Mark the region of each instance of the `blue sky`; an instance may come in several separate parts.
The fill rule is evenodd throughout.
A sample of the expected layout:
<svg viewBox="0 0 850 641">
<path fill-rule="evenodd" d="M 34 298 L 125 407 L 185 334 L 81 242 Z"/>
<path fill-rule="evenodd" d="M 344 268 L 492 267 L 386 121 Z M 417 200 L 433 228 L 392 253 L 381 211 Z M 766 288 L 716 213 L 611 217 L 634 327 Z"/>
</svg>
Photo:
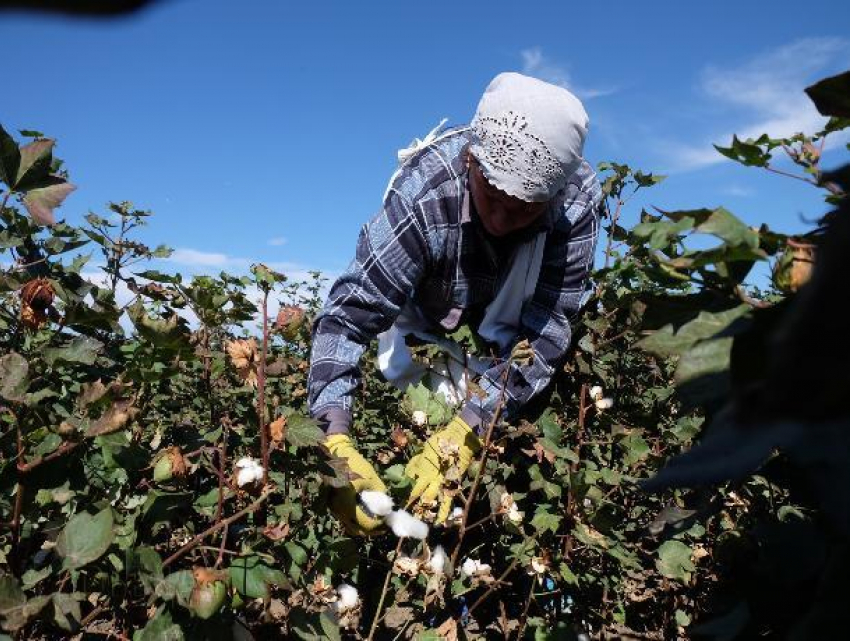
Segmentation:
<svg viewBox="0 0 850 641">
<path fill-rule="evenodd" d="M 797 2 L 538 2 L 445 3 L 168 0 L 130 19 L 102 22 L 5 13 L 0 18 L 6 72 L 0 94 L 0 121 L 9 131 L 34 127 L 59 140 L 58 151 L 79 188 L 57 214 L 76 224 L 87 211 L 103 212 L 108 200 L 128 200 L 155 213 L 143 239 L 178 249 L 169 267 L 184 272 L 240 271 L 260 260 L 297 276 L 309 268 L 337 274 L 350 260 L 359 228 L 376 210 L 399 149 L 444 118 L 455 124 L 468 121 L 487 82 L 501 70 L 522 71 L 569 87 L 582 98 L 592 121 L 585 154 L 593 164 L 609 159 L 669 175 L 668 181 L 631 205 L 626 222 L 633 222 L 643 204 L 669 209 L 724 205 L 746 220 L 791 232 L 806 229 L 799 216 L 816 217 L 825 210 L 818 194 L 809 186 L 735 165 L 714 152 L 711 142 L 727 144 L 732 133 L 784 135 L 822 123 L 801 90 L 815 79 L 850 68 L 850 4 L 846 0 Z M 840 163 L 848 154 L 840 147 L 828 154 L 826 165 Z"/>
</svg>

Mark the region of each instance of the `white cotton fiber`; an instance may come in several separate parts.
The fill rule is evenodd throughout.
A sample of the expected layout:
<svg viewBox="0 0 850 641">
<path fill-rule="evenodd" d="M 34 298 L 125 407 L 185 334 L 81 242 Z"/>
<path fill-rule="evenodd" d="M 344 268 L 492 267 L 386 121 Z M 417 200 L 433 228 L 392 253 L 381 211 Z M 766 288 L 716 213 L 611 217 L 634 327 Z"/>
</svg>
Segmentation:
<svg viewBox="0 0 850 641">
<path fill-rule="evenodd" d="M 439 544 L 433 551 L 428 562 L 429 569 L 435 574 L 443 574 L 445 570 L 445 566 L 447 561 L 447 556 L 444 548 Z"/>
<path fill-rule="evenodd" d="M 261 481 L 264 475 L 264 467 L 257 461 L 250 457 L 243 457 L 236 462 L 235 466 L 237 470 L 236 480 L 239 487 Z"/>
<path fill-rule="evenodd" d="M 367 511 L 372 515 L 383 517 L 389 515 L 393 509 L 393 499 L 384 492 L 367 490 L 360 493 L 360 498 Z"/>
<path fill-rule="evenodd" d="M 389 514 L 386 518 L 386 522 L 392 529 L 395 535 L 401 538 L 407 537 L 419 539 L 423 540 L 427 538 L 429 529 L 427 524 L 404 510 L 398 510 Z"/>
<path fill-rule="evenodd" d="M 338 600 L 336 606 L 338 610 L 343 611 L 349 610 L 355 608 L 359 603 L 359 595 L 357 589 L 349 584 L 344 583 L 337 586 Z"/>
</svg>

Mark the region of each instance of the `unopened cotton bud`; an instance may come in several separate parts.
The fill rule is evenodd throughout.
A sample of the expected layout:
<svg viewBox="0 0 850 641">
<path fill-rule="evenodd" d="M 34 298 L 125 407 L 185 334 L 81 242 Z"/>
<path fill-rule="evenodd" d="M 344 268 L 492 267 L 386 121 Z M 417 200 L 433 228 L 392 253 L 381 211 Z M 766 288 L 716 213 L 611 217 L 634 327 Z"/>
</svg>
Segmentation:
<svg viewBox="0 0 850 641">
<path fill-rule="evenodd" d="M 598 399 L 595 403 L 595 405 L 598 411 L 602 411 L 612 408 L 614 403 L 612 398 L 608 397 Z"/>
<path fill-rule="evenodd" d="M 384 492 L 367 490 L 360 493 L 360 498 L 366 509 L 371 515 L 383 517 L 389 515 L 393 509 L 393 499 Z"/>
<path fill-rule="evenodd" d="M 392 529 L 395 535 L 401 538 L 409 537 L 423 540 L 427 537 L 429 528 L 427 524 L 404 510 L 397 510 L 389 514 L 386 518 L 386 522 Z"/>
<path fill-rule="evenodd" d="M 427 422 L 427 415 L 424 411 L 420 410 L 415 410 L 412 414 L 412 421 L 414 425 L 419 426 L 424 426 Z"/>
<path fill-rule="evenodd" d="M 594 400 L 598 400 L 602 398 L 603 394 L 603 389 L 600 385 L 595 385 L 590 388 L 589 392 L 589 396 Z"/>
<path fill-rule="evenodd" d="M 344 612 L 356 608 L 359 604 L 360 601 L 357 589 L 353 586 L 344 583 L 337 586 L 338 599 L 335 604 L 336 609 L 341 612 Z"/>
<path fill-rule="evenodd" d="M 443 546 L 438 545 L 433 551 L 427 565 L 430 571 L 435 574 L 443 574 L 445 570 L 445 566 L 447 561 L 447 556 Z"/>
</svg>

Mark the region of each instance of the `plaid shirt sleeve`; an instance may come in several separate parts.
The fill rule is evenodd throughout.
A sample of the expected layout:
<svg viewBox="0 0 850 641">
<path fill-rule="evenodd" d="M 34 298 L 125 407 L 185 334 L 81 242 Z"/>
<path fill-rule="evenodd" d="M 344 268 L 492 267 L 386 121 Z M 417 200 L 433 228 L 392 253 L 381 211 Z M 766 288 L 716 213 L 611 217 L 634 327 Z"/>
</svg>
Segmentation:
<svg viewBox="0 0 850 641">
<path fill-rule="evenodd" d="M 308 399 L 311 415 L 319 419 L 328 433 L 346 432 L 350 426 L 354 391 L 361 381 L 359 361 L 370 341 L 391 326 L 422 277 L 429 262 L 430 253 L 427 241 L 423 214 L 398 190 L 390 190 L 381 211 L 363 227 L 359 235 L 354 261 L 333 285 L 326 302 L 314 324 L 308 391 Z"/>
<path fill-rule="evenodd" d="M 566 354 L 571 342 L 571 323 L 586 300 L 591 288 L 590 276 L 598 237 L 602 191 L 594 171 L 584 162 L 569 184 L 562 211 L 546 241 L 541 269 L 536 289 L 531 299 L 524 305 L 521 317 L 522 329 L 518 340 L 528 339 L 533 351 L 533 359 L 529 365 L 512 364 L 505 385 L 503 416 L 509 418 L 534 397 L 546 388 Z M 483 432 L 496 410 L 501 399 L 506 363 L 501 363 L 481 375 L 479 383 L 486 396 L 482 398 L 472 397 L 460 415 L 473 428 Z"/>
</svg>

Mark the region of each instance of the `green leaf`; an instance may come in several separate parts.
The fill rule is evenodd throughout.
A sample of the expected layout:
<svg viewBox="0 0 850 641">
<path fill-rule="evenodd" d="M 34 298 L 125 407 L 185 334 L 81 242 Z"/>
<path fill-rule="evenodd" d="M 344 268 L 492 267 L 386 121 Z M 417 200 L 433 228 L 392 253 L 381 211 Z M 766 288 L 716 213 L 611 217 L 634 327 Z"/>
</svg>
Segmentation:
<svg viewBox="0 0 850 641">
<path fill-rule="evenodd" d="M 51 170 L 52 152 L 55 142 L 50 139 L 44 139 L 34 141 L 20 148 L 20 161 L 15 182 L 15 188 L 20 191 L 25 191 L 34 185 L 45 180 Z"/>
<path fill-rule="evenodd" d="M 62 204 L 67 196 L 76 189 L 76 186 L 61 178 L 51 177 L 46 179 L 27 191 L 23 199 L 23 203 L 35 222 L 44 226 L 49 226 L 55 224 L 53 211 Z"/>
<path fill-rule="evenodd" d="M 422 411 L 426 413 L 428 424 L 434 426 L 442 425 L 448 422 L 456 412 L 446 404 L 441 396 L 434 394 L 427 386 L 420 382 L 415 385 L 409 385 L 405 393 L 404 402 L 405 410 L 411 414 L 415 411 Z"/>
<path fill-rule="evenodd" d="M 9 189 L 13 187 L 20 162 L 20 154 L 18 146 L 12 137 L 11 137 L 0 124 L 0 179 L 6 184 Z"/>
<path fill-rule="evenodd" d="M 715 337 L 726 329 L 736 320 L 750 313 L 752 308 L 746 304 L 741 305 L 718 313 L 702 312 L 693 320 L 685 324 L 674 332 L 673 325 L 667 325 L 637 343 L 640 348 L 661 356 L 669 356 L 678 355 L 694 346 L 697 342 Z"/>
<path fill-rule="evenodd" d="M 7 631 L 14 632 L 24 627 L 30 619 L 38 614 L 50 600 L 50 596 L 39 596 L 28 600 L 13 575 L 0 575 L 0 615 L 3 619 L 2 628 Z"/>
<path fill-rule="evenodd" d="M 128 315 L 141 337 L 149 341 L 158 347 L 175 349 L 188 343 L 188 331 L 186 321 L 175 313 L 170 314 L 167 318 L 153 318 L 149 316 L 142 302 L 138 300 L 127 308 Z"/>
<path fill-rule="evenodd" d="M 163 282 L 173 284 L 180 284 L 182 281 L 180 274 L 172 275 L 156 270 L 147 270 L 135 273 L 135 275 L 145 279 L 157 282 Z"/>
<path fill-rule="evenodd" d="M 559 571 L 562 578 L 569 584 L 577 587 L 579 584 L 578 578 L 568 566 L 566 563 L 562 562 L 559 565 Z"/>
<path fill-rule="evenodd" d="M 58 627 L 68 632 L 75 632 L 79 627 L 81 618 L 80 603 L 85 597 L 83 594 L 77 593 L 69 594 L 60 592 L 52 594 L 52 602 L 54 614 L 53 619 Z"/>
<path fill-rule="evenodd" d="M 733 340 L 732 336 L 718 339 L 705 341 L 699 343 L 687 351 L 680 357 L 674 378 L 675 382 L 681 393 L 685 394 L 692 403 L 704 403 L 726 395 L 729 387 L 729 371 L 730 357 Z"/>
<path fill-rule="evenodd" d="M 805 89 L 805 91 L 822 115 L 839 117 L 850 118 L 850 71 L 846 71 L 840 74 L 824 79 Z"/>
<path fill-rule="evenodd" d="M 77 336 L 71 340 L 69 344 L 59 347 L 43 349 L 43 357 L 46 363 L 52 366 L 59 362 L 77 363 L 87 365 L 93 365 L 98 355 L 104 347 L 102 343 L 90 337 L 84 336 Z"/>
<path fill-rule="evenodd" d="M 555 445 L 559 445 L 563 437 L 563 431 L 557 420 L 557 416 L 554 410 L 550 409 L 543 414 L 537 422 L 538 426 L 548 440 Z"/>
<path fill-rule="evenodd" d="M 680 541 L 674 540 L 670 540 L 664 542 L 658 549 L 658 559 L 656 562 L 656 568 L 667 578 L 679 581 L 686 584 L 689 582 L 695 567 L 691 559 L 692 551 L 690 547 Z"/>
<path fill-rule="evenodd" d="M 29 385 L 28 366 L 26 359 L 16 352 L 10 352 L 0 358 L 0 397 L 12 402 L 19 402 L 23 400 Z"/>
<path fill-rule="evenodd" d="M 158 583 L 155 589 L 155 595 L 167 601 L 175 600 L 184 607 L 188 606 L 195 583 L 192 570 L 182 570 L 167 575 L 162 581 Z"/>
<path fill-rule="evenodd" d="M 111 508 L 107 508 L 93 516 L 84 512 L 72 517 L 58 537 L 56 545 L 56 552 L 64 559 L 63 568 L 71 570 L 78 569 L 98 559 L 109 549 L 114 537 L 114 521 Z"/>
<path fill-rule="evenodd" d="M 300 414 L 295 413 L 288 416 L 286 425 L 285 440 L 289 443 L 297 447 L 306 447 L 315 446 L 323 440 L 324 434 L 317 421 Z"/>
<path fill-rule="evenodd" d="M 267 598 L 269 594 L 269 586 L 289 586 L 288 580 L 283 572 L 263 564 L 259 557 L 253 556 L 234 559 L 228 569 L 231 584 L 243 597 L 251 599 L 260 598 Z"/>
<path fill-rule="evenodd" d="M 694 229 L 698 232 L 713 235 L 732 245 L 744 245 L 754 249 L 759 248 L 759 233 L 749 227 L 733 214 L 724 208 L 720 207 L 711 212 L 707 219 Z"/>
<path fill-rule="evenodd" d="M 540 469 L 539 465 L 535 464 L 529 467 L 528 471 L 531 482 L 528 487 L 533 490 L 542 490 L 548 498 L 558 498 L 561 494 L 561 487 L 545 478 Z"/>
<path fill-rule="evenodd" d="M 619 445 L 625 450 L 624 463 L 630 467 L 643 460 L 650 454 L 651 450 L 648 444 L 638 432 L 631 432 L 626 437 L 619 441 Z"/>
<path fill-rule="evenodd" d="M 770 153 L 761 149 L 760 145 L 767 142 L 767 136 L 764 135 L 756 140 L 741 141 L 737 136 L 733 136 L 732 144 L 727 148 L 725 148 L 714 144 L 715 149 L 721 154 L 746 166 L 766 167 L 772 157 Z"/>
<path fill-rule="evenodd" d="M 161 608 L 153 618 L 148 621 L 144 628 L 135 632 L 133 636 L 133 641 L 184 641 L 184 635 L 182 630 L 179 625 L 173 623 L 171 614 L 165 608 Z"/>
<path fill-rule="evenodd" d="M 549 529 L 553 534 L 557 532 L 562 520 L 561 516 L 551 513 L 547 505 L 542 505 L 537 508 L 534 516 L 531 521 L 531 524 L 541 535 Z"/>
</svg>

